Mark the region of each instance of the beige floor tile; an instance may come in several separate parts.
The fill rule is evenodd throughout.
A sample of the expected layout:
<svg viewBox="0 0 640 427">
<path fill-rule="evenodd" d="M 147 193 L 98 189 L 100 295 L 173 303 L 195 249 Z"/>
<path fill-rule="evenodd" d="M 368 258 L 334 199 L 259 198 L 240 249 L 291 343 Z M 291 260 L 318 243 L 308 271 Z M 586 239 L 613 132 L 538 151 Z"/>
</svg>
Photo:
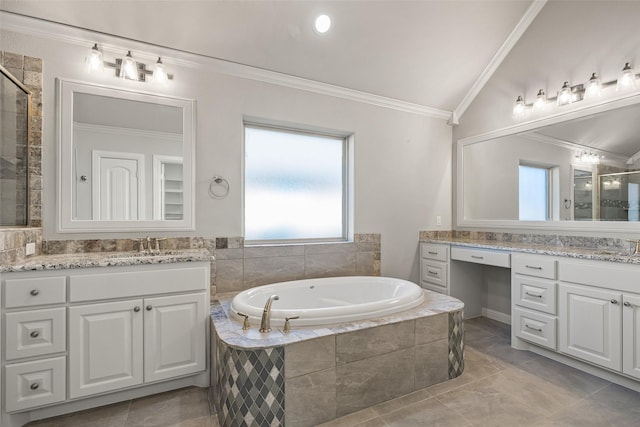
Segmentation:
<svg viewBox="0 0 640 427">
<path fill-rule="evenodd" d="M 434 397 L 433 397 L 408 406 L 391 413 L 384 415 L 381 417 L 387 426 L 396 427 L 444 426 L 450 426 L 461 427 L 470 425 L 469 421 L 454 409 L 447 407 Z"/>
<path fill-rule="evenodd" d="M 404 396 L 381 403 L 374 406 L 371 408 L 379 415 L 383 415 L 397 410 L 412 404 L 422 401 L 433 396 L 427 389 L 423 389 L 410 393 Z"/>
<path fill-rule="evenodd" d="M 209 413 L 207 395 L 207 389 L 202 388 L 190 387 L 139 399 L 132 401 L 125 427 L 151 427 L 172 426 L 179 423 L 209 417 Z"/>
<path fill-rule="evenodd" d="M 628 427 L 640 425 L 640 421 L 636 415 L 620 412 L 614 408 L 604 406 L 591 401 L 583 400 L 579 404 L 565 410 L 547 419 L 539 425 L 546 427 L 605 427 Z"/>
<path fill-rule="evenodd" d="M 344 416 L 319 425 L 321 427 L 350 427 L 364 423 L 372 420 L 378 417 L 376 413 L 372 408 L 368 408 L 363 410 L 349 414 Z"/>
<path fill-rule="evenodd" d="M 87 426 L 96 427 L 124 427 L 126 421 L 130 403 L 128 402 L 119 403 L 63 416 L 51 418 L 27 424 L 28 427 L 83 427 Z"/>
</svg>

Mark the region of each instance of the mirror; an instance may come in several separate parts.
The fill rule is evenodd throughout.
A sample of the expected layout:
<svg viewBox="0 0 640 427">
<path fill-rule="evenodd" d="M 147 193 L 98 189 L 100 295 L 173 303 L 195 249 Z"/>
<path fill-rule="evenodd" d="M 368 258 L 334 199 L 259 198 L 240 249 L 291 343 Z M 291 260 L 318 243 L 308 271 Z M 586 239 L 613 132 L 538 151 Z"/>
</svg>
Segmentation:
<svg viewBox="0 0 640 427">
<path fill-rule="evenodd" d="M 563 223 L 566 227 L 568 221 L 584 224 L 588 222 L 608 223 L 635 222 L 640 220 L 640 104 L 631 97 L 622 102 L 596 107 L 568 115 L 569 119 L 539 120 L 548 124 L 536 127 L 532 124 L 517 126 L 480 137 L 467 138 L 458 142 L 458 225 L 487 225 L 492 224 L 513 226 L 526 224 L 536 226 L 547 227 L 554 222 Z"/>
<path fill-rule="evenodd" d="M 58 80 L 59 158 L 58 194 L 59 214 L 58 231 L 194 230 L 193 210 L 194 101 L 63 80 Z"/>
</svg>

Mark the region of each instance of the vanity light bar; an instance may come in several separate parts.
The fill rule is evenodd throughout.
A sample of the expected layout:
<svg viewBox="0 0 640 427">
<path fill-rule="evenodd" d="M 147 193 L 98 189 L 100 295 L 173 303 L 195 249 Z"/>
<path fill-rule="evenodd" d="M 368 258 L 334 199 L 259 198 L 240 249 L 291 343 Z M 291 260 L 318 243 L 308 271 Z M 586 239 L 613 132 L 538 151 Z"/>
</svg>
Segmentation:
<svg viewBox="0 0 640 427">
<path fill-rule="evenodd" d="M 157 82 L 164 83 L 168 80 L 173 80 L 173 74 L 167 73 L 166 68 L 159 57 L 155 65 L 155 70 L 148 70 L 146 64 L 134 60 L 130 50 L 124 58 L 116 58 L 114 62 L 104 61 L 102 52 L 99 49 L 96 42 L 85 58 L 88 73 L 103 71 L 104 67 L 113 68 L 115 71 L 115 76 L 120 78 L 145 82 L 148 75 L 153 76 L 153 80 Z"/>
<path fill-rule="evenodd" d="M 618 79 L 606 82 L 602 82 L 595 71 L 585 84 L 570 85 L 568 81 L 565 81 L 555 97 L 546 97 L 544 90 L 540 89 L 534 102 L 530 103 L 525 103 L 523 96 L 518 96 L 513 107 L 513 116 L 517 119 L 524 119 L 528 110 L 537 113 L 542 112 L 550 105 L 562 106 L 588 99 L 593 99 L 599 97 L 603 88 L 615 85 L 618 91 L 635 89 L 637 85 L 637 80 L 640 79 L 640 74 L 636 74 L 628 61 L 623 68 Z"/>
</svg>

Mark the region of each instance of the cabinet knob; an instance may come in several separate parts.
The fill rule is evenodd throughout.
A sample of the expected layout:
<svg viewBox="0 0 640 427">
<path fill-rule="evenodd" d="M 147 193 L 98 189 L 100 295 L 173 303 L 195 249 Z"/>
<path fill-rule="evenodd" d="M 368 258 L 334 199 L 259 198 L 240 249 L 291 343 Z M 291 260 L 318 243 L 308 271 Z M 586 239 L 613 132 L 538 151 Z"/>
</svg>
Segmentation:
<svg viewBox="0 0 640 427">
<path fill-rule="evenodd" d="M 618 301 L 616 299 L 612 299 L 609 301 L 613 304 L 618 304 Z"/>
<path fill-rule="evenodd" d="M 139 312 L 140 311 L 140 307 L 139 306 L 135 306 L 137 307 L 134 307 L 133 311 L 135 312 Z"/>
<path fill-rule="evenodd" d="M 30 294 L 33 296 L 35 296 L 39 295 L 39 291 L 38 289 L 34 289 L 30 291 Z"/>
<path fill-rule="evenodd" d="M 39 384 L 37 383 L 33 383 L 30 385 L 30 389 L 33 390 L 37 390 L 39 388 Z"/>
<path fill-rule="evenodd" d="M 37 338 L 39 336 L 39 332 L 37 331 L 33 331 L 30 333 L 30 337 L 33 338 Z"/>
<path fill-rule="evenodd" d="M 147 311 L 151 311 L 153 307 L 151 305 L 147 305 L 146 308 Z"/>
<path fill-rule="evenodd" d="M 622 304 L 626 307 L 630 307 L 633 305 L 627 301 L 626 301 Z"/>
</svg>

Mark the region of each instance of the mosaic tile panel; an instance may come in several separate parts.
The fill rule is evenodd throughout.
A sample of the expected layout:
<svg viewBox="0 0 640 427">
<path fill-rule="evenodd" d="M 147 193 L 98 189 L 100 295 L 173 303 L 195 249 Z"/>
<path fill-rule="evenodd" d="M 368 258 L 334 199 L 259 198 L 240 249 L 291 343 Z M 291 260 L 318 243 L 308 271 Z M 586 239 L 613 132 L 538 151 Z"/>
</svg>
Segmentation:
<svg viewBox="0 0 640 427">
<path fill-rule="evenodd" d="M 462 374 L 464 370 L 464 329 L 463 310 L 448 313 L 449 344 L 448 369 L 449 380 L 455 378 Z"/>
<path fill-rule="evenodd" d="M 216 386 L 218 417 L 219 422 L 222 427 L 249 427 L 282 426 L 285 418 L 284 403 L 284 347 L 278 347 L 256 350 L 238 350 L 228 346 L 218 339 L 217 346 L 217 381 Z"/>
</svg>

